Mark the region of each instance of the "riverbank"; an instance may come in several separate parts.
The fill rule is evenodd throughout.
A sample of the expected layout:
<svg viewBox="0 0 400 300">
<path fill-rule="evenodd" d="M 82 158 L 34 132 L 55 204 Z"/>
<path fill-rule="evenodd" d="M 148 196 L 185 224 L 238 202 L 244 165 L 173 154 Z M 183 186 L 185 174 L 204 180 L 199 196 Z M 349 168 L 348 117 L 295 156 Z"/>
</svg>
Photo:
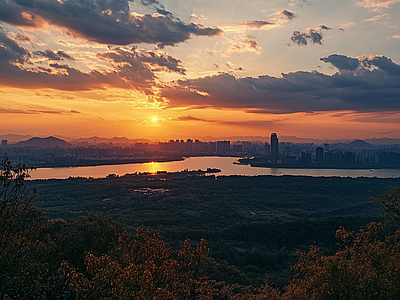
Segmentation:
<svg viewBox="0 0 400 300">
<path fill-rule="evenodd" d="M 151 158 L 131 159 L 122 159 L 124 160 L 119 159 L 99 160 L 78 160 L 74 162 L 62 163 L 41 164 L 33 166 L 29 166 L 36 169 L 47 168 L 58 168 L 81 167 L 88 167 L 112 165 L 136 164 L 149 163 L 153 162 L 160 163 L 167 162 L 182 161 L 186 159 L 180 155 L 176 157 L 155 157 Z"/>
<path fill-rule="evenodd" d="M 284 162 L 275 163 L 267 161 L 262 158 L 254 157 L 256 158 L 242 158 L 238 160 L 240 164 L 245 165 L 249 165 L 252 167 L 266 168 L 301 169 L 319 169 L 323 170 L 326 169 L 330 169 L 347 170 L 345 169 L 354 170 L 362 170 L 385 169 L 400 169 L 400 165 L 394 165 L 374 163 L 340 163 L 342 164 L 334 163 L 317 163 L 313 162 L 309 163 L 302 163 L 298 162 L 292 163 L 282 163 Z"/>
</svg>

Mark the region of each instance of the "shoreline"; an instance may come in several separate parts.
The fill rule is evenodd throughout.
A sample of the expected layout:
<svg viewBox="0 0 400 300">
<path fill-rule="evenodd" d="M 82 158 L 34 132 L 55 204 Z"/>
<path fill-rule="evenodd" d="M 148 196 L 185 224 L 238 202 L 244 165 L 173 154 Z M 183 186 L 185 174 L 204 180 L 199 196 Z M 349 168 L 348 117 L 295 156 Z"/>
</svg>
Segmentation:
<svg viewBox="0 0 400 300">
<path fill-rule="evenodd" d="M 86 167 L 101 166 L 108 165 L 112 165 L 135 164 L 140 164 L 154 162 L 159 162 L 157 163 L 166 162 L 181 161 L 185 160 L 185 157 L 176 157 L 172 158 L 165 158 L 143 159 L 139 159 L 117 160 L 82 160 L 72 163 L 49 164 L 45 164 L 37 166 L 31 167 L 35 169 L 56 168 L 63 168 Z"/>
<path fill-rule="evenodd" d="M 137 164 L 141 164 L 153 162 L 161 163 L 166 162 L 183 161 L 187 158 L 196 157 L 228 157 L 237 158 L 237 161 L 233 162 L 233 164 L 240 165 L 248 165 L 252 167 L 276 169 L 276 168 L 283 169 L 308 169 L 327 170 L 331 169 L 338 170 L 367 170 L 396 169 L 400 169 L 400 166 L 383 165 L 375 164 L 368 165 L 362 164 L 346 164 L 340 165 L 318 164 L 314 163 L 310 164 L 296 164 L 274 163 L 259 161 L 254 161 L 251 159 L 239 157 L 241 156 L 221 155 L 190 155 L 188 156 L 169 157 L 159 158 L 147 158 L 139 159 L 117 160 L 80 160 L 73 163 L 45 164 L 32 167 L 33 169 L 58 168 L 67 168 L 90 167 L 111 165 Z"/>
<path fill-rule="evenodd" d="M 394 170 L 400 169 L 400 166 L 379 164 L 375 163 L 369 164 L 331 164 L 309 163 L 305 164 L 297 163 L 274 163 L 262 161 L 255 161 L 252 159 L 244 158 L 238 160 L 239 164 L 246 165 L 250 165 L 251 167 L 268 168 L 294 169 L 310 169 L 327 170 L 331 169 L 338 170 L 371 170 L 392 169 L 396 169 Z"/>
</svg>

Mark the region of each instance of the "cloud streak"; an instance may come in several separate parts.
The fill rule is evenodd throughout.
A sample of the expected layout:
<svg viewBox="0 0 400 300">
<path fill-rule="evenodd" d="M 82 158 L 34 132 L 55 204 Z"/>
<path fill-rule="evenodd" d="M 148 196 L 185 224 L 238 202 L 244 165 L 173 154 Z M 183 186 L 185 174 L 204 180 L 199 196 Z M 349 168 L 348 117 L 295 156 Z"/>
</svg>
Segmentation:
<svg viewBox="0 0 400 300">
<path fill-rule="evenodd" d="M 383 8 L 387 8 L 394 4 L 395 3 L 400 2 L 400 0 L 361 0 L 357 2 L 357 6 L 358 5 L 368 8 L 376 9 Z"/>
<path fill-rule="evenodd" d="M 232 24 L 220 26 L 224 31 L 233 31 L 249 29 L 252 30 L 256 30 L 267 29 L 272 26 L 276 26 L 276 24 L 272 22 L 256 20 L 252 20 L 254 21 L 248 21 L 238 24 Z"/>
<path fill-rule="evenodd" d="M 220 26 L 224 31 L 228 31 L 249 30 L 264 30 L 279 26 L 282 24 L 287 22 L 295 18 L 295 14 L 292 12 L 287 10 L 283 10 L 277 12 L 271 15 L 273 16 L 271 21 L 253 20 L 237 24 L 231 24 Z"/>
</svg>

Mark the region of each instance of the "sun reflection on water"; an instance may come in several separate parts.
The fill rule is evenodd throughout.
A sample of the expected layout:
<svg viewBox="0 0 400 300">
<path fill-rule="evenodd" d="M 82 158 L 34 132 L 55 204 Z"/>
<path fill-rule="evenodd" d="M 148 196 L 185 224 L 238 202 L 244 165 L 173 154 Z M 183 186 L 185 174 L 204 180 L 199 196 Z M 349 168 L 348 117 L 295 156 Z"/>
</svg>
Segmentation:
<svg viewBox="0 0 400 300">
<path fill-rule="evenodd" d="M 158 173 L 156 172 L 159 171 L 165 171 L 162 168 L 162 167 L 161 163 L 157 162 L 149 162 L 148 164 L 147 162 L 148 168 L 148 172 L 154 174 Z"/>
</svg>

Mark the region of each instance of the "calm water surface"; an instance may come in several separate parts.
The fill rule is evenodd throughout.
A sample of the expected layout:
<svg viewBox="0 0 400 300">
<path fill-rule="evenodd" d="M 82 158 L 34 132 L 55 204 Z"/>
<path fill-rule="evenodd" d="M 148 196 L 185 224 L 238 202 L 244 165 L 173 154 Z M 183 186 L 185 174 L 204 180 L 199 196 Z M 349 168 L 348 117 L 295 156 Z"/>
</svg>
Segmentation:
<svg viewBox="0 0 400 300">
<path fill-rule="evenodd" d="M 133 164 L 94 166 L 82 167 L 54 168 L 43 168 L 32 171 L 32 179 L 64 179 L 73 176 L 100 178 L 109 174 L 124 175 L 128 173 L 143 172 L 149 172 L 154 173 L 158 171 L 177 172 L 185 169 L 192 170 L 215 168 L 221 169 L 221 173 L 215 175 L 244 175 L 248 176 L 263 175 L 301 175 L 317 177 L 321 176 L 328 177 L 332 176 L 349 177 L 376 177 L 383 178 L 400 177 L 400 169 L 378 169 L 368 170 L 330 169 L 299 169 L 277 168 L 263 168 L 232 164 L 239 158 L 231 157 L 190 157 L 183 161 L 165 162 L 157 162 Z"/>
</svg>

